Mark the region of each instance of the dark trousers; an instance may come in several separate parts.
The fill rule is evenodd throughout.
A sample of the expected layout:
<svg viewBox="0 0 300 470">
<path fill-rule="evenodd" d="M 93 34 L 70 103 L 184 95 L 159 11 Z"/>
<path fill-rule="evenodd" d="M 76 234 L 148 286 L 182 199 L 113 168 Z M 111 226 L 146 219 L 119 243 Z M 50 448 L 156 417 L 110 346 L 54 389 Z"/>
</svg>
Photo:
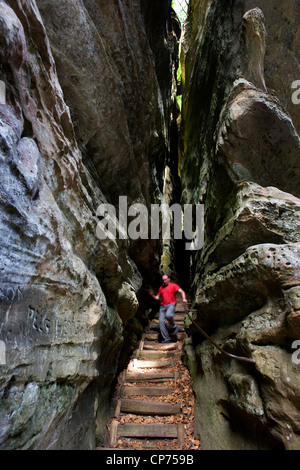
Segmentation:
<svg viewBox="0 0 300 470">
<path fill-rule="evenodd" d="M 170 341 L 170 337 L 165 321 L 166 319 L 170 325 L 173 329 L 172 333 L 176 334 L 177 330 L 177 328 L 176 324 L 174 320 L 174 316 L 176 304 L 172 303 L 171 304 L 165 305 L 161 305 L 159 313 L 159 325 L 161 334 L 164 341 Z"/>
</svg>

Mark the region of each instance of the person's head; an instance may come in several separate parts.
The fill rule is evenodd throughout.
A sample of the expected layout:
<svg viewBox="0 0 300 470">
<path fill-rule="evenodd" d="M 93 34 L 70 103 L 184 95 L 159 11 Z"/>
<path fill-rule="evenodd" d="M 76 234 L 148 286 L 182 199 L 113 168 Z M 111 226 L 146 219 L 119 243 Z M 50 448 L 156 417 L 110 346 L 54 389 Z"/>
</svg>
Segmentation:
<svg viewBox="0 0 300 470">
<path fill-rule="evenodd" d="M 170 279 L 168 275 L 164 274 L 162 277 L 162 281 L 164 286 L 166 286 L 170 283 Z"/>
</svg>

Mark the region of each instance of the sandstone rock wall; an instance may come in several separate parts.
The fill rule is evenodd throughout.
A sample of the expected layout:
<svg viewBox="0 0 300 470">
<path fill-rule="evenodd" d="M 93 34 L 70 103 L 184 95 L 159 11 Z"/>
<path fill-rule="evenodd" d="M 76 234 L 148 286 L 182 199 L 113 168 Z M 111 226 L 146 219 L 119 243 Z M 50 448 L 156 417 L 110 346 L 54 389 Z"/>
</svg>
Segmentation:
<svg viewBox="0 0 300 470">
<path fill-rule="evenodd" d="M 297 18 L 290 2 L 203 2 L 192 0 L 182 45 L 183 77 L 183 108 L 180 149 L 184 201 L 205 203 L 205 245 L 202 251 L 194 254 L 193 265 L 194 318 L 227 352 L 253 358 L 256 364 L 251 365 L 225 357 L 203 338 L 193 325 L 189 325 L 193 337 L 187 348 L 187 357 L 194 379 L 196 399 L 196 427 L 204 449 L 299 449 L 300 412 L 299 407 L 299 366 L 292 358 L 294 341 L 299 339 L 299 266 L 300 142 L 298 131 L 299 108 L 292 104 L 290 83 L 294 73 L 297 80 L 298 54 L 295 47 L 298 35 Z M 284 64 L 289 64 L 287 75 Z"/>
<path fill-rule="evenodd" d="M 97 208 L 102 202 L 117 204 L 119 195 L 128 196 L 129 203 L 159 201 L 162 195 L 164 170 L 170 147 L 169 126 L 173 46 L 177 41 L 171 30 L 168 1 L 159 2 L 137 1 L 96 1 L 0 0 L 0 80 L 5 83 L 6 103 L 0 105 L 1 134 L 0 153 L 1 176 L 0 187 L 1 237 L 0 258 L 0 339 L 6 353 L 0 364 L 0 449 L 94 449 L 96 432 L 102 441 L 111 384 L 116 374 L 126 324 L 135 316 L 140 304 L 138 294 L 145 276 L 154 279 L 159 265 L 160 245 L 140 242 L 133 246 L 127 241 L 100 241 L 97 235 Z M 164 64 L 169 76 L 156 59 L 164 52 Z"/>
<path fill-rule="evenodd" d="M 300 39 L 299 35 L 300 17 L 300 9 L 299 2 L 295 0 L 289 0 L 274 4 L 265 0 L 260 1 L 244 0 L 243 13 L 257 7 L 264 12 L 266 32 L 265 71 L 265 80 L 268 90 L 279 98 L 281 103 L 291 116 L 296 130 L 299 135 L 300 129 L 300 106 L 292 101 L 292 93 L 296 90 L 292 88 L 293 82 L 299 79 L 299 63 L 300 57 L 299 53 Z"/>
</svg>

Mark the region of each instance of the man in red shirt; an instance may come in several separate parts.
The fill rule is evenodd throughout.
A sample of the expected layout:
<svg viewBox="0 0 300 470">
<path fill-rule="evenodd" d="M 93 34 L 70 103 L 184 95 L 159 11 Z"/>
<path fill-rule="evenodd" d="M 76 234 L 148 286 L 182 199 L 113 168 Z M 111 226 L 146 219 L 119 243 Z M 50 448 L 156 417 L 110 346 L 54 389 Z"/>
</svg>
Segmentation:
<svg viewBox="0 0 300 470">
<path fill-rule="evenodd" d="M 173 329 L 172 334 L 176 335 L 178 331 L 178 328 L 174 320 L 174 316 L 176 304 L 176 293 L 178 292 L 182 295 L 182 300 L 185 304 L 187 302 L 185 292 L 176 284 L 170 282 L 169 276 L 163 274 L 162 279 L 162 285 L 159 289 L 157 296 L 151 294 L 153 298 L 157 300 L 161 300 L 161 304 L 159 314 L 159 325 L 162 337 L 163 338 L 162 343 L 170 343 L 171 339 L 168 330 L 166 326 L 165 320 L 167 320 Z"/>
</svg>

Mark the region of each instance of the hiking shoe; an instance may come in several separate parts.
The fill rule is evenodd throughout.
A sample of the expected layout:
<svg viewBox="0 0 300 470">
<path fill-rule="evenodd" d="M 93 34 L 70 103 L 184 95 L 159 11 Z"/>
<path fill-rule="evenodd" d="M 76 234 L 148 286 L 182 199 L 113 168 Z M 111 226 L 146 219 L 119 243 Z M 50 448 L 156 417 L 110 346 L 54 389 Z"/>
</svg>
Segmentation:
<svg viewBox="0 0 300 470">
<path fill-rule="evenodd" d="M 177 325 L 176 324 L 174 331 L 173 330 L 172 334 L 175 335 L 178 333 L 179 329 Z"/>
</svg>

